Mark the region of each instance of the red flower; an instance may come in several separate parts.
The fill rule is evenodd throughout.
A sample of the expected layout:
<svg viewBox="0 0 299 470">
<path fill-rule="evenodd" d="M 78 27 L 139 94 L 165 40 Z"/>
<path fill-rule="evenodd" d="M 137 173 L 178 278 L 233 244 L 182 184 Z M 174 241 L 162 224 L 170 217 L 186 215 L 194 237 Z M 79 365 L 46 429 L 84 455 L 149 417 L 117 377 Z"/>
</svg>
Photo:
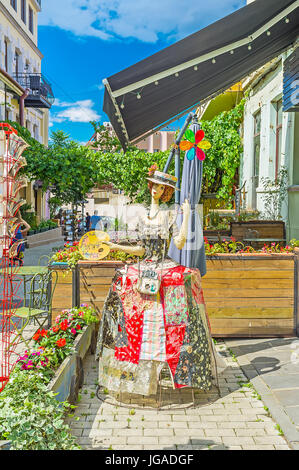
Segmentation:
<svg viewBox="0 0 299 470">
<path fill-rule="evenodd" d="M 54 326 L 52 329 L 53 332 L 56 333 L 59 331 L 59 327 Z"/>
<path fill-rule="evenodd" d="M 39 331 L 35 333 L 33 337 L 33 340 L 37 342 L 38 340 L 39 342 L 40 336 L 40 330 L 37 330 Z"/>
<path fill-rule="evenodd" d="M 76 327 L 77 330 L 80 330 L 81 329 L 81 325 L 79 323 Z"/>
<path fill-rule="evenodd" d="M 68 321 L 66 320 L 65 319 L 62 323 L 61 321 L 60 328 L 62 331 L 66 331 L 68 327 Z"/>
<path fill-rule="evenodd" d="M 60 338 L 62 339 L 59 339 L 56 343 L 57 346 L 61 348 L 65 346 L 66 344 L 66 339 L 64 338 Z"/>
<path fill-rule="evenodd" d="M 43 338 L 44 337 L 48 336 L 48 331 L 44 329 L 40 332 L 40 334 Z"/>
</svg>

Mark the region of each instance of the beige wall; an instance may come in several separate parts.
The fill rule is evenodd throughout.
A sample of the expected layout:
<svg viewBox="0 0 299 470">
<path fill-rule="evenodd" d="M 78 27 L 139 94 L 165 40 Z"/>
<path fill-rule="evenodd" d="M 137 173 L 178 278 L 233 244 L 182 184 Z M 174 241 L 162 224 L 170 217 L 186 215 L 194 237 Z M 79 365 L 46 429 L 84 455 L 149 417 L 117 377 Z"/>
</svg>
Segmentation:
<svg viewBox="0 0 299 470">
<path fill-rule="evenodd" d="M 21 0 L 16 0 L 17 8 L 17 12 L 11 5 L 10 0 L 1 0 L 0 3 L 6 8 L 9 13 L 17 23 L 20 28 L 25 32 L 34 43 L 36 46 L 38 41 L 38 36 L 37 32 L 38 30 L 37 26 L 38 22 L 38 13 L 40 9 L 38 2 L 34 0 L 26 0 L 26 23 L 22 20 L 21 13 Z M 29 7 L 31 7 L 33 11 L 33 32 L 30 31 L 29 26 Z"/>
<path fill-rule="evenodd" d="M 137 143 L 136 145 L 139 149 L 144 150 L 150 153 L 154 153 L 157 151 L 167 151 L 174 142 L 175 136 L 175 131 L 160 131 L 151 135 L 145 139 Z"/>
<path fill-rule="evenodd" d="M 36 0 L 27 0 L 26 7 L 26 25 L 21 18 L 21 0 L 17 0 L 17 13 L 12 6 L 9 0 L 0 0 L 0 67 L 5 71 L 5 40 L 8 45 L 8 66 L 6 72 L 12 77 L 16 71 L 16 62 L 14 59 L 17 50 L 19 55 L 18 64 L 18 69 L 19 73 L 41 72 L 41 67 L 42 55 L 37 46 L 38 39 L 37 32 L 39 5 Z M 34 138 L 45 145 L 48 145 L 49 110 L 45 109 L 41 109 L 25 108 L 24 124 L 31 133 Z M 17 100 L 13 98 L 13 94 L 7 93 L 7 101 L 9 105 L 9 112 L 8 119 L 14 121 L 18 120 L 19 112 L 19 105 Z M 5 119 L 3 106 L 4 100 L 4 94 L 0 86 L 0 121 Z M 34 13 L 34 30 L 33 35 L 29 29 L 29 5 Z"/>
<path fill-rule="evenodd" d="M 0 67 L 13 77 L 16 72 L 16 63 L 15 59 L 16 51 L 18 54 L 18 71 L 20 74 L 27 73 L 41 73 L 41 63 L 43 56 L 38 47 L 38 13 L 40 9 L 38 2 L 35 0 L 26 0 L 26 23 L 24 23 L 21 17 L 21 0 L 17 0 L 17 11 L 12 7 L 9 0 L 0 0 Z M 45 109 L 25 108 L 24 119 L 24 125 L 35 139 L 41 143 L 48 146 L 49 111 Z M 14 121 L 19 121 L 19 103 L 13 93 L 7 92 L 8 114 L 8 119 Z M 45 197 L 39 189 L 37 196 L 37 202 L 38 210 L 37 212 L 38 220 L 45 217 L 46 211 Z M 23 196 L 28 203 L 32 204 L 33 210 L 35 205 L 33 183 L 29 183 Z M 0 120 L 5 120 L 4 104 L 5 98 L 3 86 L 0 86 Z M 29 6 L 33 11 L 33 34 L 29 29 Z M 5 60 L 5 42 L 7 43 L 7 70 Z"/>
</svg>

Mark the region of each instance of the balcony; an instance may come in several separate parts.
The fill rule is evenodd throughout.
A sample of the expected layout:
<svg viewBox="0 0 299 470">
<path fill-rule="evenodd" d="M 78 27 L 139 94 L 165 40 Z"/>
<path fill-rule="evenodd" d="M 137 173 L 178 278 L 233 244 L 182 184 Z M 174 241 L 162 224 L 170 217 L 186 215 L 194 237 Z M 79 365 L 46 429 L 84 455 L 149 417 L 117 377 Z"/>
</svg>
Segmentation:
<svg viewBox="0 0 299 470">
<path fill-rule="evenodd" d="M 47 81 L 43 75 L 39 73 L 26 73 L 22 74 L 16 74 L 12 77 L 25 89 L 31 90 L 28 96 L 25 100 L 25 107 L 30 108 L 46 108 L 50 109 L 55 99 L 51 86 Z"/>
</svg>

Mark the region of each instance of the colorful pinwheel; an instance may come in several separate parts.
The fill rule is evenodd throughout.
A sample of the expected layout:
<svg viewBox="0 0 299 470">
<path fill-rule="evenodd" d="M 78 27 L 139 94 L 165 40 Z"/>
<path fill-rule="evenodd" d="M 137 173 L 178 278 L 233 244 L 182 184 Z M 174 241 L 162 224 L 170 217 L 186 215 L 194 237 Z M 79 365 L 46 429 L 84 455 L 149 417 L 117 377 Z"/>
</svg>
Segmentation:
<svg viewBox="0 0 299 470">
<path fill-rule="evenodd" d="M 181 141 L 180 145 L 180 149 L 187 152 L 187 159 L 192 160 L 196 157 L 201 161 L 205 161 L 206 156 L 203 150 L 207 150 L 211 148 L 211 144 L 208 140 L 203 140 L 205 135 L 204 130 L 198 130 L 195 135 L 191 129 L 188 129 L 183 136 L 185 140 Z"/>
</svg>

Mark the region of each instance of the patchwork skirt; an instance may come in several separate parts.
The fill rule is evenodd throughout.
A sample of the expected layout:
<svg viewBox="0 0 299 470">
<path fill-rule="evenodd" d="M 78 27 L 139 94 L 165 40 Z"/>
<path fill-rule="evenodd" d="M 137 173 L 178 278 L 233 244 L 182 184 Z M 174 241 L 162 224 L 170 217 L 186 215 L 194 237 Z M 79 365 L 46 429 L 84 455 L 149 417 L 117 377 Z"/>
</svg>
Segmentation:
<svg viewBox="0 0 299 470">
<path fill-rule="evenodd" d="M 132 265 L 126 270 L 117 270 L 104 306 L 98 337 L 97 354 L 99 361 L 99 385 L 115 392 L 127 392 L 148 395 L 156 393 L 159 374 L 164 366 L 168 368 L 174 388 L 191 387 L 208 391 L 217 378 L 217 366 L 224 369 L 225 363 L 216 353 L 211 335 L 209 322 L 206 311 L 201 283 L 201 277 L 198 269 L 192 269 L 169 262 L 156 270 L 161 273 L 161 283 L 159 293 L 153 296 L 140 293 L 137 289 L 138 273 L 138 265 Z"/>
</svg>

